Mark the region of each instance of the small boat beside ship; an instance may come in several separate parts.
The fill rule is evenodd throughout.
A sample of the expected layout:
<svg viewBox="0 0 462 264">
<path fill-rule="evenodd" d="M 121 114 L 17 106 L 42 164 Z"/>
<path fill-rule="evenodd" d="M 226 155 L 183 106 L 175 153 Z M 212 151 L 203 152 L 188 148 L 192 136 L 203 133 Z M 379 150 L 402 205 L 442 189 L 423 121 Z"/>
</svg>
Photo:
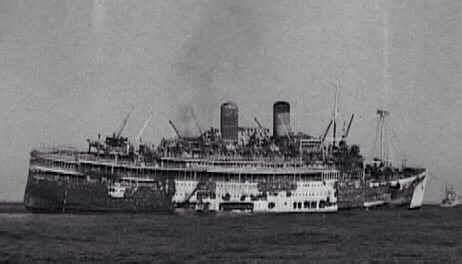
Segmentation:
<svg viewBox="0 0 462 264">
<path fill-rule="evenodd" d="M 440 204 L 441 207 L 445 207 L 447 208 L 454 207 L 460 204 L 460 202 L 457 194 L 455 191 L 453 186 L 449 187 L 446 185 L 445 184 L 444 194 L 444 198 Z"/>
</svg>

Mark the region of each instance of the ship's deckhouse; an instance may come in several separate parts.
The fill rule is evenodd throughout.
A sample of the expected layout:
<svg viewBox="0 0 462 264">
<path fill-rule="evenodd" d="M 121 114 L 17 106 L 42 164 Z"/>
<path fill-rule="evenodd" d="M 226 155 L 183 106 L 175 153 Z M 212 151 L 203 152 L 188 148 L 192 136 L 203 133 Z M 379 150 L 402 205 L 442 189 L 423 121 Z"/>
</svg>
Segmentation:
<svg viewBox="0 0 462 264">
<path fill-rule="evenodd" d="M 274 162 L 272 166 L 261 165 L 255 162 L 245 163 L 240 161 L 238 166 L 232 162 L 215 162 L 213 166 L 208 165 L 207 171 L 201 174 L 199 178 L 191 177 L 186 174 L 176 176 L 176 192 L 173 198 L 174 202 L 182 205 L 186 203 L 198 210 L 223 211 L 246 211 L 275 213 L 294 212 L 331 212 L 337 210 L 337 200 L 336 183 L 340 173 L 336 169 L 316 166 L 300 166 L 296 163 L 279 164 Z M 201 161 L 190 161 L 182 161 L 190 167 L 201 166 Z M 202 182 L 202 187 L 198 187 Z"/>
</svg>

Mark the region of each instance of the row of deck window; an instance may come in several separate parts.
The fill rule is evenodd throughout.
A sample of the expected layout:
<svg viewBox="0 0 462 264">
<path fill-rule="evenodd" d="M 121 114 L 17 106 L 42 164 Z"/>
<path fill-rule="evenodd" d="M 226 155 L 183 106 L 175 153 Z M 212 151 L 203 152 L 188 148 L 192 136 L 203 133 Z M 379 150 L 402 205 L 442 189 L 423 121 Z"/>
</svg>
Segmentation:
<svg viewBox="0 0 462 264">
<path fill-rule="evenodd" d="M 330 171 L 332 172 L 328 172 L 324 173 L 324 180 L 331 180 L 338 179 L 339 173 L 334 171 Z"/>
<path fill-rule="evenodd" d="M 76 169 L 76 165 L 77 164 L 64 161 L 54 160 L 42 159 L 44 160 L 40 160 L 40 162 L 34 162 L 34 164 L 44 166 L 55 169 L 68 169 L 72 170 Z"/>
<path fill-rule="evenodd" d="M 208 176 L 218 181 L 222 181 L 247 182 L 267 180 L 271 181 L 280 180 L 308 181 L 312 180 L 335 179 L 338 177 L 338 172 L 333 171 L 324 173 L 324 175 L 321 173 L 297 174 L 298 173 L 278 174 L 262 174 L 216 173 L 212 175 L 205 173 L 200 173 L 198 175 L 196 171 L 160 171 L 150 168 L 144 168 L 138 167 L 128 168 L 116 166 L 110 166 L 105 164 L 79 163 L 79 167 L 85 171 L 103 174 L 121 173 L 138 174 L 142 175 L 151 174 L 157 175 L 158 174 L 165 176 L 174 176 L 178 179 L 185 180 L 196 180 L 197 176 Z M 77 164 L 69 162 L 56 160 L 44 160 L 39 163 L 45 163 L 44 165 L 56 168 L 77 169 Z"/>
<path fill-rule="evenodd" d="M 317 209 L 318 207 L 318 202 L 316 201 L 305 201 L 303 202 L 293 202 L 293 209 Z M 269 202 L 268 205 L 268 209 L 272 209 L 275 208 L 275 203 L 273 202 Z M 319 208 L 324 208 L 326 205 L 327 204 L 323 201 L 320 201 L 319 206 Z M 285 204 L 286 206 L 286 203 Z"/>
<path fill-rule="evenodd" d="M 304 201 L 303 204 L 303 208 L 307 209 L 308 208 L 317 208 L 317 202 L 315 201 L 308 202 L 310 201 Z M 302 209 L 302 202 L 293 202 L 293 209 Z"/>
</svg>

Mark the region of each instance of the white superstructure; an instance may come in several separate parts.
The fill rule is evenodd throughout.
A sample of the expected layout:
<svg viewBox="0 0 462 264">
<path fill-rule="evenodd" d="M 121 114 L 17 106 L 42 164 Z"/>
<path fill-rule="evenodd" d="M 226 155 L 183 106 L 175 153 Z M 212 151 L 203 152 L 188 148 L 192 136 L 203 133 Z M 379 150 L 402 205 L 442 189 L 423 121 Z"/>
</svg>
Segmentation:
<svg viewBox="0 0 462 264">
<path fill-rule="evenodd" d="M 245 211 L 269 213 L 277 213 L 328 212 L 337 212 L 337 195 L 336 186 L 339 173 L 336 169 L 323 167 L 293 166 L 276 165 L 272 167 L 265 167 L 260 164 L 253 163 L 238 167 L 214 166 L 209 164 L 204 172 L 187 172 L 182 175 L 177 175 L 175 181 L 175 194 L 172 201 L 177 204 L 183 204 L 187 203 L 196 210 L 219 211 Z M 190 162 L 188 166 L 194 166 Z"/>
</svg>

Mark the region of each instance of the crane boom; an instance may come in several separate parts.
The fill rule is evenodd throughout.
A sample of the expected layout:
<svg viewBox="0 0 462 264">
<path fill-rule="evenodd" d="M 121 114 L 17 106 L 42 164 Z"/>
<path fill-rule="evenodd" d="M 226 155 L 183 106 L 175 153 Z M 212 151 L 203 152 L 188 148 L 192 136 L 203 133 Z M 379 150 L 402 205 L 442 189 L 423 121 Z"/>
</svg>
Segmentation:
<svg viewBox="0 0 462 264">
<path fill-rule="evenodd" d="M 257 124 L 260 129 L 263 129 L 263 127 L 256 117 L 254 117 L 254 120 L 256 124 Z"/>
<path fill-rule="evenodd" d="M 152 112 L 149 117 L 144 123 L 142 127 L 136 137 L 136 141 L 139 141 L 141 137 L 142 134 L 152 118 L 153 114 L 152 116 Z"/>
<path fill-rule="evenodd" d="M 328 125 L 322 137 L 321 142 L 324 142 L 326 138 L 331 126 L 333 122 L 333 120 L 331 120 Z"/>
<path fill-rule="evenodd" d="M 131 107 L 131 109 L 127 114 L 123 120 L 121 125 L 115 134 L 116 138 L 119 138 L 121 135 L 127 124 L 129 118 L 134 108 L 135 107 Z"/>
<path fill-rule="evenodd" d="M 348 125 L 346 130 L 343 136 L 343 138 L 344 138 L 348 137 L 349 133 L 352 123 L 352 122 L 354 118 L 354 114 L 352 114 Z"/>
<path fill-rule="evenodd" d="M 194 120 L 196 126 L 199 131 L 200 135 L 204 134 L 203 133 L 198 121 L 196 117 L 192 107 L 190 109 L 191 115 Z"/>
<path fill-rule="evenodd" d="M 178 137 L 178 138 L 182 138 L 182 137 L 178 130 L 174 124 L 170 119 L 169 122 L 169 123 L 175 132 Z"/>
</svg>

